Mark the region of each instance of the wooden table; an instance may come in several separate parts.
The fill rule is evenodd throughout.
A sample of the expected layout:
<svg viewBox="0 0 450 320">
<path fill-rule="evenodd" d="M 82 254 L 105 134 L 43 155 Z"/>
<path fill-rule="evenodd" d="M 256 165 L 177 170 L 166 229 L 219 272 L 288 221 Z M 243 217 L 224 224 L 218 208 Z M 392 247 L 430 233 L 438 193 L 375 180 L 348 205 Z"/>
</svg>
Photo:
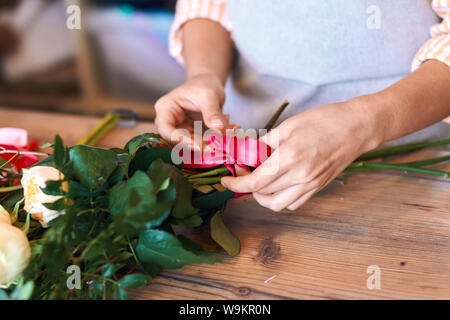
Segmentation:
<svg viewBox="0 0 450 320">
<path fill-rule="evenodd" d="M 450 183 L 441 179 L 390 172 L 349 174 L 341 177 L 341 183 L 333 183 L 296 212 L 274 213 L 260 207 L 250 196 L 230 201 L 225 216 L 225 222 L 240 239 L 242 244 L 242 253 L 233 259 L 221 254 L 224 264 L 187 266 L 180 270 L 163 272 L 146 287 L 130 292 L 130 296 L 135 299 L 367 299 L 391 298 L 396 299 L 419 299 L 450 298 Z M 14 126 L 28 129 L 32 138 L 36 138 L 43 142 L 52 141 L 55 134 L 59 133 L 67 144 L 72 144 L 86 134 L 95 124 L 98 119 L 90 117 L 14 111 L 0 108 L 0 126 Z M 102 141 L 101 146 L 121 146 L 132 136 L 156 129 L 152 123 L 140 123 L 135 129 L 116 129 Z M 368 290 L 366 283 L 368 277 L 367 268 L 373 265 L 380 267 L 381 289 Z M 425 151 L 402 158 L 410 160 L 437 153 Z"/>
</svg>

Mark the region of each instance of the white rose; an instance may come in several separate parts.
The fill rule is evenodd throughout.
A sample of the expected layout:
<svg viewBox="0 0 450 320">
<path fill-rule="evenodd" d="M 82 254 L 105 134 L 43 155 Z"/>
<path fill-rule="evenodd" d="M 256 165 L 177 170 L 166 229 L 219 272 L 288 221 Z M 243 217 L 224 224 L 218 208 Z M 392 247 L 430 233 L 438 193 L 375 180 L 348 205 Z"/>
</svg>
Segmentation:
<svg viewBox="0 0 450 320">
<path fill-rule="evenodd" d="M 0 287 L 7 287 L 19 277 L 28 264 L 30 256 L 30 248 L 28 240 L 25 234 L 19 229 L 8 223 L 0 223 Z"/>
<path fill-rule="evenodd" d="M 43 227 L 47 227 L 47 224 L 52 220 L 64 213 L 48 209 L 48 208 L 43 205 L 47 203 L 52 203 L 60 199 L 62 196 L 54 196 L 45 194 L 41 189 L 46 187 L 46 181 L 59 180 L 63 179 L 63 174 L 54 167 L 37 166 L 29 169 L 23 169 L 23 176 L 21 181 L 24 191 L 25 203 L 24 208 L 29 214 L 30 212 L 32 218 L 39 221 Z"/>
</svg>

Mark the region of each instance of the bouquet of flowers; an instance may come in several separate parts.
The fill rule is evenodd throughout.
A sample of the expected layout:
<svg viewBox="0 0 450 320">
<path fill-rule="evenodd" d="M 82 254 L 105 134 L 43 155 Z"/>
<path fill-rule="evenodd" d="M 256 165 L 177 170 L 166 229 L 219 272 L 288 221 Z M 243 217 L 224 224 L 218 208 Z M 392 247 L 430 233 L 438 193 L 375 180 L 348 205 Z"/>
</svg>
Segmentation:
<svg viewBox="0 0 450 320">
<path fill-rule="evenodd" d="M 213 256 L 217 251 L 207 251 L 199 244 L 180 234 L 174 234 L 173 226 L 199 227 L 209 224 L 211 237 L 232 257 L 240 252 L 240 242 L 225 226 L 221 217 L 227 201 L 236 195 L 219 184 L 223 175 L 234 174 L 233 161 L 228 154 L 232 142 L 237 143 L 238 148 L 270 149 L 258 141 L 247 138 L 212 138 L 210 144 L 214 151 L 209 153 L 191 154 L 175 152 L 158 134 L 147 133 L 133 138 L 122 148 L 104 149 L 82 144 L 67 148 L 58 135 L 53 145 L 54 153 L 37 163 L 37 154 L 28 154 L 9 146 L 4 148 L 23 163 L 28 155 L 35 157 L 18 171 L 18 161 L 11 167 L 11 158 L 4 163 L 2 170 L 8 173 L 8 181 L 15 181 L 2 187 L 2 216 L 6 222 L 0 225 L 0 237 L 6 237 L 0 244 L 0 251 L 6 255 L 6 264 L 0 266 L 0 284 L 8 291 L 0 291 L 0 297 L 35 299 L 97 299 L 113 297 L 120 299 L 127 299 L 126 289 L 143 285 L 163 269 L 173 269 L 194 263 L 219 263 L 220 259 Z M 255 168 L 264 160 L 239 150 L 235 160 Z M 74 268 L 79 271 L 79 279 L 72 284 L 68 283 L 68 272 Z M 192 164 L 189 160 L 199 156 L 200 161 Z"/>
</svg>

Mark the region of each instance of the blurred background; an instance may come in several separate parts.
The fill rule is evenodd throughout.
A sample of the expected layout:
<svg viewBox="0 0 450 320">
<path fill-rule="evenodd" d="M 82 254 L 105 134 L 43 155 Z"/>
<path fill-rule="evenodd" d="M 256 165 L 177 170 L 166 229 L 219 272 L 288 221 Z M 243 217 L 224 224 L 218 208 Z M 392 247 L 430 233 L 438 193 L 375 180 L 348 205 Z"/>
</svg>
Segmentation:
<svg viewBox="0 0 450 320">
<path fill-rule="evenodd" d="M 0 106 L 25 109 L 103 115 L 109 111 L 117 109 L 130 109 L 135 111 L 141 119 L 151 120 L 154 116 L 153 104 L 159 97 L 184 81 L 184 73 L 182 68 L 168 53 L 168 37 L 175 7 L 176 0 L 0 0 Z M 82 30 L 69 30 L 66 26 L 66 21 L 69 15 L 66 11 L 69 4 L 77 4 L 81 7 Z"/>
</svg>

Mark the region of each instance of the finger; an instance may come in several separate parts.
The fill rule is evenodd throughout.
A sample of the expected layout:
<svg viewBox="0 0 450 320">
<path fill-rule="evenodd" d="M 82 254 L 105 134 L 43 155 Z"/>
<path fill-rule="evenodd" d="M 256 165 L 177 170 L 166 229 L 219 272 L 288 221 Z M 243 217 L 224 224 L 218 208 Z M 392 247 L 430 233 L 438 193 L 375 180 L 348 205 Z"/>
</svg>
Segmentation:
<svg viewBox="0 0 450 320">
<path fill-rule="evenodd" d="M 200 101 L 200 106 L 204 122 L 208 128 L 212 129 L 221 130 L 225 130 L 228 125 L 228 120 L 226 116 L 222 112 L 220 102 L 215 100 L 209 101 Z"/>
<path fill-rule="evenodd" d="M 316 186 L 322 183 L 326 172 L 333 171 L 333 167 L 329 167 L 323 162 L 319 164 L 312 164 L 307 162 L 313 160 L 311 159 L 305 160 L 300 163 L 293 166 L 286 172 L 282 175 L 277 180 L 270 184 L 265 187 L 258 190 L 259 193 L 268 194 L 275 193 L 285 189 L 295 184 L 302 184 L 311 183 Z"/>
<path fill-rule="evenodd" d="M 286 208 L 291 204 L 298 199 L 304 194 L 310 190 L 310 187 L 307 185 L 294 185 L 282 191 L 272 194 L 268 195 L 259 193 L 254 193 L 253 195 L 256 201 L 263 206 L 268 208 L 273 211 L 278 212 Z"/>
<path fill-rule="evenodd" d="M 172 136 L 174 132 L 177 128 L 177 125 L 183 123 L 186 118 L 184 111 L 171 100 L 162 98 L 157 102 L 155 106 L 156 112 L 156 117 L 155 122 L 158 131 L 163 138 L 174 143 L 178 143 L 178 141 L 172 141 L 175 139 Z"/>
<path fill-rule="evenodd" d="M 304 194 L 298 199 L 286 208 L 291 211 L 296 210 L 304 204 L 309 200 L 310 200 L 313 195 L 319 191 L 319 188 L 315 188 L 317 189 L 313 189 L 308 192 Z"/>
<path fill-rule="evenodd" d="M 251 174 L 253 172 L 248 168 L 250 167 L 244 166 L 243 167 L 236 165 L 234 165 L 235 171 L 237 176 L 242 176 Z"/>
<path fill-rule="evenodd" d="M 278 155 L 279 149 L 277 149 L 270 157 L 251 173 L 251 174 L 239 177 L 231 177 L 227 176 L 222 178 L 221 182 L 223 186 L 235 192 L 244 193 L 252 192 L 256 192 L 274 181 L 288 170 L 287 166 L 279 161 L 279 157 Z"/>
<path fill-rule="evenodd" d="M 289 170 L 278 178 L 277 180 L 258 190 L 258 193 L 265 194 L 271 194 L 282 191 L 283 190 L 290 187 L 296 181 L 293 181 L 293 174 L 292 170 Z"/>
<path fill-rule="evenodd" d="M 300 198 L 298 199 L 288 206 L 288 209 L 292 211 L 297 209 L 309 200 L 314 194 L 318 192 L 324 188 L 339 174 L 340 170 L 339 171 L 339 166 L 335 166 L 329 170 L 333 173 L 331 174 L 327 174 L 325 173 L 320 177 L 315 180 L 314 188 L 307 192 Z M 325 178 L 325 175 L 329 177 Z"/>
<path fill-rule="evenodd" d="M 278 148 L 287 137 L 289 137 L 289 127 L 283 122 L 277 127 L 271 130 L 264 135 L 259 140 L 271 147 L 273 149 L 274 149 Z"/>
</svg>

